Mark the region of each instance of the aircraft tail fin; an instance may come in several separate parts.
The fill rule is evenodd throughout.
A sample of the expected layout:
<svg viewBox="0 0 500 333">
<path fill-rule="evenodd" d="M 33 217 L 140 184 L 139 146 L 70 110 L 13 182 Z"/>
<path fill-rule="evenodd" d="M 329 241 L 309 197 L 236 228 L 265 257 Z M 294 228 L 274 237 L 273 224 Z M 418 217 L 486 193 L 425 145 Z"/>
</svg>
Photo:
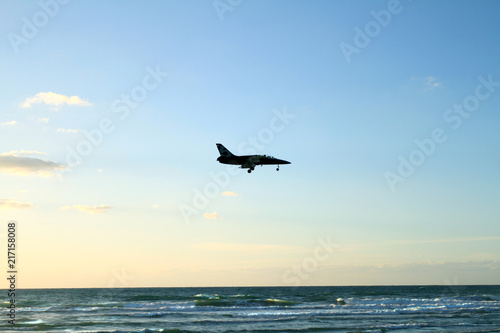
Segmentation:
<svg viewBox="0 0 500 333">
<path fill-rule="evenodd" d="M 230 151 L 221 144 L 220 143 L 216 143 L 217 147 L 221 156 L 228 157 L 234 156 Z"/>
</svg>

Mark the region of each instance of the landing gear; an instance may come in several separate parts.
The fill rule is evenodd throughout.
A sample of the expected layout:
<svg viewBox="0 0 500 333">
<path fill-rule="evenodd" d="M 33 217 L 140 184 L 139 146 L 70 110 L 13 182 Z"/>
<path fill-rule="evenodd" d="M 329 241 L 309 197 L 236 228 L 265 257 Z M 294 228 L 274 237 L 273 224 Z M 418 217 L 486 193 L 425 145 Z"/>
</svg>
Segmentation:
<svg viewBox="0 0 500 333">
<path fill-rule="evenodd" d="M 276 169 L 276 171 L 279 171 L 279 164 Z"/>
<path fill-rule="evenodd" d="M 249 173 L 250 174 L 252 170 L 250 169 L 246 171 Z"/>
</svg>

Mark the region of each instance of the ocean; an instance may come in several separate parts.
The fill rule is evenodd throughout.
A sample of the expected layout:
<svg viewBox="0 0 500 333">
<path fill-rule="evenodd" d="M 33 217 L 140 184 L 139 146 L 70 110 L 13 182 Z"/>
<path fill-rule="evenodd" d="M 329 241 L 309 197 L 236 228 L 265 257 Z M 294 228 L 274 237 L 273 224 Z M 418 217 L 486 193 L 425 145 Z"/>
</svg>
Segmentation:
<svg viewBox="0 0 500 333">
<path fill-rule="evenodd" d="M 0 331 L 85 332 L 402 332 L 500 332 L 500 286 L 451 286 L 296 287 L 242 287 L 212 288 L 135 288 L 113 289 L 27 289 L 17 290 L 16 299 L 15 326 L 9 322 L 8 300 L 4 301 L 0 323 Z M 7 290 L 3 290 L 4 295 L 7 300 Z"/>
</svg>

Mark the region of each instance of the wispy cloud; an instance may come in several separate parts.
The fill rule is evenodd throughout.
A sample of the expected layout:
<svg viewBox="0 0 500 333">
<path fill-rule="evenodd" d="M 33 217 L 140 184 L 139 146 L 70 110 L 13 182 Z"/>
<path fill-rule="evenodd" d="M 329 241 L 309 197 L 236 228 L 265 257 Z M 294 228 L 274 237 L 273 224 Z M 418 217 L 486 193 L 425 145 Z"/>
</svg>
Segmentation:
<svg viewBox="0 0 500 333">
<path fill-rule="evenodd" d="M 203 214 L 203 218 L 214 220 L 218 219 L 218 213 L 214 211 L 215 212 L 209 213 L 205 213 Z"/>
<path fill-rule="evenodd" d="M 297 250 L 297 247 L 269 244 L 248 244 L 226 243 L 199 243 L 194 245 L 196 249 L 213 251 L 234 252 L 250 252 L 254 253 L 256 252 L 275 251 L 288 251 Z"/>
<path fill-rule="evenodd" d="M 222 192 L 221 195 L 226 196 L 235 196 L 239 195 L 235 192 L 229 191 L 224 191 L 226 192 Z"/>
<path fill-rule="evenodd" d="M 78 129 L 69 129 L 59 128 L 58 127 L 57 132 L 73 134 L 79 133 L 82 131 Z"/>
<path fill-rule="evenodd" d="M 43 159 L 23 156 L 24 155 L 36 154 L 40 155 L 45 153 L 34 151 L 26 151 L 23 150 L 19 151 L 13 151 L 0 154 L 0 172 L 21 176 L 32 175 L 37 175 L 43 177 L 48 177 L 53 176 L 55 171 L 67 168 L 64 164 L 58 163 Z"/>
<path fill-rule="evenodd" d="M 64 105 L 83 106 L 91 106 L 92 104 L 85 100 L 77 96 L 67 96 L 51 92 L 41 92 L 32 97 L 29 97 L 22 103 L 21 108 L 30 108 L 34 104 L 44 104 L 48 105 L 53 106 L 55 110 L 58 110 L 60 106 Z"/>
<path fill-rule="evenodd" d="M 12 121 L 6 122 L 4 122 L 0 123 L 0 126 L 14 126 L 20 123 L 16 122 L 18 121 L 13 120 Z"/>
<path fill-rule="evenodd" d="M 342 265 L 338 265 L 334 263 L 320 266 L 315 274 L 318 281 L 331 281 L 332 276 L 338 277 L 337 283 L 340 285 L 376 285 L 387 284 L 387 276 L 390 276 L 393 283 L 400 284 L 437 285 L 447 285 L 443 292 L 449 293 L 451 291 L 455 290 L 456 286 L 451 285 L 449 280 L 443 277 L 451 277 L 460 278 L 460 284 L 470 284 L 473 282 L 480 284 L 493 284 L 497 283 L 500 270 L 500 261 L 496 260 L 476 260 L 472 261 L 435 261 L 396 263 L 378 265 L 358 265 L 354 264 Z"/>
<path fill-rule="evenodd" d="M 496 241 L 500 240 L 500 236 L 489 236 L 485 237 L 479 237 L 457 238 L 442 239 L 412 240 L 400 240 L 388 241 L 388 243 L 393 244 L 403 245 L 418 244 L 429 244 L 452 243 L 472 242 L 491 241 Z"/>
<path fill-rule="evenodd" d="M 432 76 L 428 76 L 424 78 L 418 77 L 411 77 L 411 82 L 413 82 L 417 84 L 418 85 L 418 89 L 423 89 L 424 91 L 428 91 L 436 89 L 441 87 L 443 85 L 442 84 L 436 77 Z"/>
<path fill-rule="evenodd" d="M 429 76 L 425 78 L 424 81 L 427 88 L 428 89 L 434 89 L 440 87 L 442 84 L 439 82 L 438 82 L 436 78 L 431 76 Z"/>
<path fill-rule="evenodd" d="M 12 150 L 12 151 L 5 153 L 0 154 L 0 156 L 5 155 L 17 155 L 15 156 L 22 155 L 47 155 L 47 153 L 31 150 Z"/>
<path fill-rule="evenodd" d="M 11 209 L 29 209 L 33 207 L 33 205 L 30 201 L 29 203 L 22 202 L 6 199 L 0 199 L 0 209 L 6 210 Z"/>
<path fill-rule="evenodd" d="M 107 205 L 92 206 L 84 205 L 73 205 L 71 206 L 64 206 L 59 209 L 61 209 L 65 210 L 70 209 L 74 209 L 79 211 L 88 213 L 93 214 L 99 214 L 107 212 L 114 207 Z"/>
</svg>

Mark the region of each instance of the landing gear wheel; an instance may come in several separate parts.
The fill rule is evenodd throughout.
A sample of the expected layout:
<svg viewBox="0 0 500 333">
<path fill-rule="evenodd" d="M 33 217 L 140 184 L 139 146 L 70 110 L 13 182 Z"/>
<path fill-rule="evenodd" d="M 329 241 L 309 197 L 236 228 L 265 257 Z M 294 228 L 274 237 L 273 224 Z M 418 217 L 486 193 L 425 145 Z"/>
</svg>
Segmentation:
<svg viewBox="0 0 500 333">
<path fill-rule="evenodd" d="M 279 165 L 276 169 L 276 171 L 279 171 Z"/>
<path fill-rule="evenodd" d="M 246 171 L 249 173 L 250 174 L 252 170 L 250 169 Z"/>
</svg>

